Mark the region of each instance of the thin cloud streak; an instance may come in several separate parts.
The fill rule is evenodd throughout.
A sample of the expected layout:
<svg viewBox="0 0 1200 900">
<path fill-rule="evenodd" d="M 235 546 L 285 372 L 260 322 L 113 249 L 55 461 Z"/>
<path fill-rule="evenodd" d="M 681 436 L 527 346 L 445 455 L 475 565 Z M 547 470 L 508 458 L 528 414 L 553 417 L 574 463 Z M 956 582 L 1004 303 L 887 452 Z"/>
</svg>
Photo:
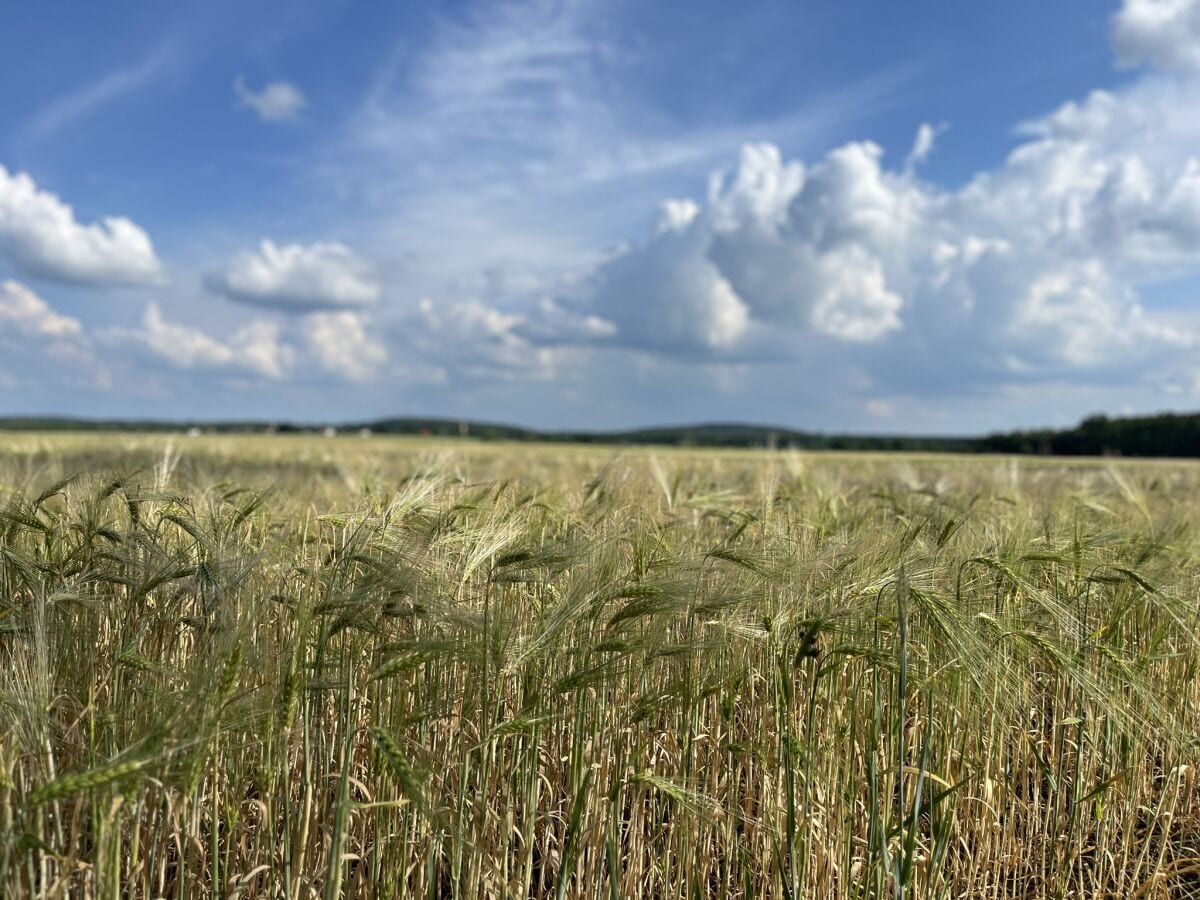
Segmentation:
<svg viewBox="0 0 1200 900">
<path fill-rule="evenodd" d="M 20 143 L 30 145 L 45 141 L 83 120 L 140 91 L 153 82 L 163 74 L 175 55 L 174 46 L 169 42 L 164 42 L 152 51 L 138 64 L 113 70 L 99 79 L 60 96 L 48 104 L 26 124 L 21 133 Z"/>
</svg>

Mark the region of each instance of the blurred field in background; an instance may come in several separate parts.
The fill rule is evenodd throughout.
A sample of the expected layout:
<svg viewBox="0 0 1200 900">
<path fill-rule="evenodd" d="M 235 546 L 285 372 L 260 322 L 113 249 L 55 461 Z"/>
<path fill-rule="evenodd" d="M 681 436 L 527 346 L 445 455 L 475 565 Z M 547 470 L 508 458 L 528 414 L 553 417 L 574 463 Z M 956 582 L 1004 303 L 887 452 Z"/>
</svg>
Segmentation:
<svg viewBox="0 0 1200 900">
<path fill-rule="evenodd" d="M 1200 897 L 1197 666 L 1200 661 L 1200 464 L 1184 463 L 641 449 L 356 437 L 198 437 L 16 434 L 0 444 L 0 897 L 681 897 L 879 898 Z"/>
</svg>

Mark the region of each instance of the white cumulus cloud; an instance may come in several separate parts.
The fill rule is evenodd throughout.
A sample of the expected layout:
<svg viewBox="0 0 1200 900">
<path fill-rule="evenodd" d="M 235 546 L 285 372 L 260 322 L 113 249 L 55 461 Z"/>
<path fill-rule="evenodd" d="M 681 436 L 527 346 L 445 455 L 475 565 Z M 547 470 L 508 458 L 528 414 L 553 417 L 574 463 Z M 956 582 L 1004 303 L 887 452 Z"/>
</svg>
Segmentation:
<svg viewBox="0 0 1200 900">
<path fill-rule="evenodd" d="M 211 289 L 236 301 L 294 312 L 306 312 L 368 306 L 376 302 L 380 294 L 380 286 L 370 267 L 347 247 L 339 243 L 291 244 L 280 245 L 264 239 L 256 252 L 242 252 L 233 257 L 222 272 L 208 277 L 207 284 Z"/>
<path fill-rule="evenodd" d="M 162 281 L 163 271 L 148 234 L 130 219 L 119 216 L 107 217 L 97 223 L 83 225 L 76 219 L 73 209 L 54 194 L 40 188 L 27 173 L 11 173 L 0 165 L 0 252 L 18 269 L 28 274 L 63 281 L 91 284 L 150 284 Z"/>
<path fill-rule="evenodd" d="M 313 313 L 305 318 L 304 329 L 310 351 L 324 370 L 352 382 L 369 380 L 387 362 L 388 354 L 385 345 L 373 335 L 369 322 L 359 313 L 352 311 Z"/>
<path fill-rule="evenodd" d="M 8 280 L 0 283 L 0 334 L 7 332 L 26 337 L 59 338 L 76 337 L 82 334 L 82 326 L 78 319 L 57 313 L 40 297 L 27 287 L 15 281 Z"/>
<path fill-rule="evenodd" d="M 248 87 L 240 75 L 234 82 L 234 90 L 240 104 L 254 111 L 261 120 L 273 122 L 286 121 L 297 118 L 307 106 L 307 101 L 302 91 L 294 84 L 284 81 L 269 82 L 257 91 Z"/>
<path fill-rule="evenodd" d="M 914 169 L 930 154 L 940 129 L 923 124 L 907 157 L 891 168 L 881 147 L 867 140 L 844 144 L 815 162 L 789 161 L 771 144 L 747 145 L 734 171 L 713 175 L 704 203 L 675 200 L 664 206 L 651 235 L 608 258 L 522 331 L 542 343 L 609 345 L 715 362 L 790 358 L 826 367 L 833 359 L 868 385 L 910 381 L 924 390 L 1059 379 L 1115 383 L 1136 379 L 1148 383 L 1191 368 L 1200 328 L 1186 316 L 1157 313 L 1142 292 L 1161 281 L 1200 278 L 1200 122 L 1200 71 L 1185 68 L 1180 55 L 1200 46 L 1190 30 L 1198 3 L 1130 1 L 1114 23 L 1114 41 L 1127 54 L 1137 25 L 1143 60 L 1157 67 L 1120 89 L 1093 92 L 1019 128 L 1023 138 L 1001 165 L 980 172 L 960 188 L 946 189 L 920 179 Z M 1180 44 L 1149 49 L 1151 35 L 1178 38 Z M 609 324 L 609 330 L 587 332 L 578 325 L 584 318 Z"/>
<path fill-rule="evenodd" d="M 584 303 L 603 321 L 609 323 L 612 339 L 628 346 L 655 350 L 684 352 L 716 350 L 735 344 L 744 334 L 749 320 L 748 306 L 706 254 L 707 245 L 705 232 L 687 226 L 659 232 L 651 241 L 634 251 L 621 254 L 597 270 L 584 294 Z"/>
<path fill-rule="evenodd" d="M 902 297 L 888 281 L 888 253 L 904 245 L 920 222 L 927 199 L 911 177 L 882 170 L 880 148 L 866 143 L 843 146 L 810 170 L 798 162 L 784 162 L 778 149 L 770 144 L 746 145 L 733 177 L 714 176 L 706 205 L 676 203 L 665 207 L 653 236 L 604 262 L 568 300 L 568 305 L 612 327 L 596 341 L 690 356 L 758 354 L 761 334 L 782 329 L 849 342 L 871 342 L 901 329 Z"/>
<path fill-rule="evenodd" d="M 1113 42 L 1120 62 L 1131 67 L 1147 63 L 1163 68 L 1200 71 L 1200 3 L 1195 0 L 1127 0 L 1114 18 L 1112 25 Z"/>
<path fill-rule="evenodd" d="M 440 373 L 435 380 L 454 380 L 492 383 L 522 379 L 552 381 L 562 370 L 563 363 L 580 358 L 577 350 L 546 346 L 529 336 L 530 320 L 527 315 L 504 311 L 477 301 L 464 301 L 447 304 L 438 304 L 423 298 L 415 314 L 405 317 L 394 330 L 397 340 L 403 342 L 406 353 L 423 363 L 427 370 Z M 572 326 L 585 332 L 594 326 L 603 332 L 608 326 L 572 318 Z M 555 340 L 560 340 L 562 332 L 555 332 Z"/>
<path fill-rule="evenodd" d="M 255 320 L 241 327 L 226 339 L 220 339 L 194 327 L 166 320 L 157 303 L 147 305 L 139 329 L 109 329 L 101 338 L 112 347 L 134 345 L 176 368 L 187 370 L 205 370 L 252 374 L 271 379 L 280 379 L 286 376 L 293 365 L 295 353 L 292 347 L 281 340 L 281 330 L 277 323 Z"/>
<path fill-rule="evenodd" d="M 110 386 L 110 375 L 104 362 L 94 355 L 92 338 L 80 320 L 56 310 L 32 289 L 14 280 L 0 281 L 0 359 L 4 360 L 10 379 L 0 378 L 0 388 L 20 386 L 24 395 L 30 397 L 59 390 L 66 386 L 105 389 Z"/>
</svg>

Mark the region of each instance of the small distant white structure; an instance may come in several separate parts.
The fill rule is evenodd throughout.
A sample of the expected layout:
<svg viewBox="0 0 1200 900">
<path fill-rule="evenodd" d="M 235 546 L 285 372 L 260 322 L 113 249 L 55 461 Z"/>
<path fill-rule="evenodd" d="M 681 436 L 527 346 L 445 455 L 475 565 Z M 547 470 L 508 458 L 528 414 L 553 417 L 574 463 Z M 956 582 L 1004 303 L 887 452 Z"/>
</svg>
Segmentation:
<svg viewBox="0 0 1200 900">
<path fill-rule="evenodd" d="M 189 438 L 194 438 L 202 436 L 202 429 L 198 427 L 194 426 L 188 429 L 186 433 Z"/>
<path fill-rule="evenodd" d="M 337 433 L 337 429 L 332 426 L 326 426 L 323 430 L 323 435 L 327 438 L 331 438 L 336 437 Z"/>
<path fill-rule="evenodd" d="M 373 433 L 371 428 L 367 427 L 362 427 L 364 428 L 360 428 L 358 433 L 360 438 L 370 438 Z"/>
</svg>

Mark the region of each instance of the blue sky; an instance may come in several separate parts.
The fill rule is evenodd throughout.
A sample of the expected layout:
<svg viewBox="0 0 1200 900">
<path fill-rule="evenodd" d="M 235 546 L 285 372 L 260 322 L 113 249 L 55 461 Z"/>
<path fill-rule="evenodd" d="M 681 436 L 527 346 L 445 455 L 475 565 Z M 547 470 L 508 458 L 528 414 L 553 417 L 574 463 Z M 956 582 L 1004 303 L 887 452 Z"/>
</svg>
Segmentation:
<svg viewBox="0 0 1200 900">
<path fill-rule="evenodd" d="M 569 429 L 737 419 L 829 430 L 956 433 L 1072 421 L 1095 410 L 1116 413 L 1199 406 L 1200 172 L 1200 0 L 981 4 L 581 2 L 34 5 L 0 30 L 0 75 L 13 86 L 0 100 L 0 413 L 339 420 L 403 414 L 463 416 Z"/>
</svg>

